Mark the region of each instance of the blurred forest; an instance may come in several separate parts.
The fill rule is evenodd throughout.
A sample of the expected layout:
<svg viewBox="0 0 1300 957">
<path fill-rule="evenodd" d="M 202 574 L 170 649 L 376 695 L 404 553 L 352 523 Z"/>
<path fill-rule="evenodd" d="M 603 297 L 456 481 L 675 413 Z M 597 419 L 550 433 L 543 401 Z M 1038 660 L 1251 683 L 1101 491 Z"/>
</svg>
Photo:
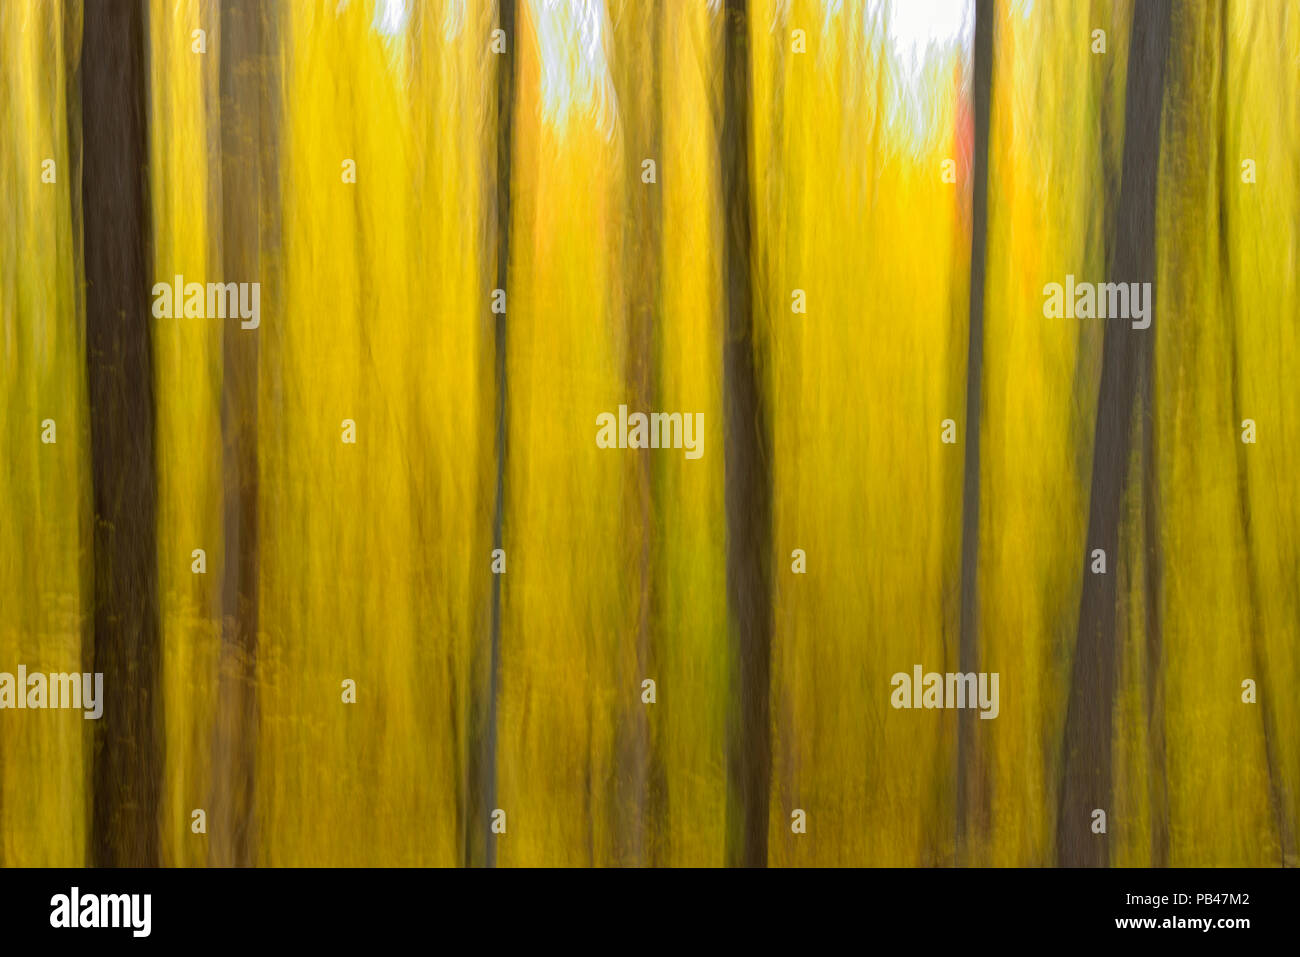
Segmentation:
<svg viewBox="0 0 1300 957">
<path fill-rule="evenodd" d="M 0 671 L 104 671 L 104 718 L 67 711 L 0 710 L 0 865 L 1300 865 L 1300 5 L 1269 0 L 496 0 L 16 0 L 0 6 Z M 703 455 L 597 448 L 595 416 L 619 408 L 703 412 Z M 914 667 L 1001 674 L 1000 714 L 892 708 L 890 678 Z M 1154 283 L 1153 323 L 1044 317 L 1044 288 L 1067 277 Z M 154 316 L 151 288 L 173 280 L 261 283 L 261 321 Z"/>
</svg>

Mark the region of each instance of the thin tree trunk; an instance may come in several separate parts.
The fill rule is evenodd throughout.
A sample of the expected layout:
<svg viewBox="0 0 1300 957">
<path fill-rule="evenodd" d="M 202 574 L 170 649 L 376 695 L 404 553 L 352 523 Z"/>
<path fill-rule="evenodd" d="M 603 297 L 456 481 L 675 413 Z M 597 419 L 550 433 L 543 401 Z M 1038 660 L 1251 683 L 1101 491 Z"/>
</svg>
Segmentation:
<svg viewBox="0 0 1300 957">
<path fill-rule="evenodd" d="M 751 98 L 746 0 L 727 0 L 725 13 L 724 96 L 721 149 L 725 242 L 726 333 L 724 350 L 725 482 L 727 537 L 727 587 L 737 671 L 736 702 L 728 733 L 729 813 L 727 832 L 727 860 L 741 866 L 766 866 L 771 766 L 769 713 L 771 637 L 770 570 L 771 524 L 770 426 L 757 371 L 751 293 L 752 264 L 748 113 Z"/>
<path fill-rule="evenodd" d="M 222 661 L 218 697 L 218 717 L 213 816 L 219 827 L 210 844 L 214 864 L 244 866 L 252 864 L 250 834 L 253 812 L 256 748 L 258 621 L 258 368 L 260 330 L 245 330 L 229 321 L 223 329 L 224 362 L 222 412 L 224 495 L 224 551 L 222 591 Z M 220 10 L 220 96 L 223 282 L 260 282 L 262 184 L 262 105 L 266 96 L 263 10 L 255 0 L 223 0 Z"/>
<path fill-rule="evenodd" d="M 73 281 L 72 297 L 78 319 L 86 317 L 86 288 L 76 278 L 77 272 L 85 267 L 84 219 L 82 208 L 82 185 L 84 181 L 81 85 L 81 48 L 84 41 L 84 10 L 78 0 L 63 0 L 62 17 L 63 31 L 63 61 L 66 72 L 66 96 L 64 120 L 67 130 L 67 174 L 65 186 L 70 217 Z M 95 648 L 94 634 L 95 616 L 83 616 L 80 628 L 80 667 L 82 672 L 93 672 Z M 83 496 L 78 501 L 80 531 L 78 538 L 83 544 L 90 535 L 92 543 L 96 524 L 92 497 L 88 527 L 82 506 L 85 501 Z M 78 569 L 82 582 L 90 581 L 93 592 L 94 550 L 82 558 Z M 93 825 L 88 847 L 87 863 L 94 863 Z M 79 601 L 85 602 L 85 584 L 80 590 Z M 4 854 L 0 849 L 0 866 L 4 866 Z M 0 748 L 0 766 L 6 757 Z M 94 608 L 92 592 L 90 608 Z M 0 820 L 4 810 L 0 806 Z M 91 797 L 93 811 L 93 791 Z"/>
<path fill-rule="evenodd" d="M 1061 798 L 1057 826 L 1057 855 L 1062 866 L 1105 866 L 1108 860 L 1107 837 L 1092 831 L 1094 808 L 1111 813 L 1111 746 L 1114 688 L 1118 547 L 1122 495 L 1126 480 L 1138 373 L 1145 362 L 1155 330 L 1155 222 L 1164 75 L 1170 32 L 1169 0 L 1148 0 L 1135 4 L 1129 54 L 1124 145 L 1114 258 L 1109 271 L 1112 282 L 1152 282 L 1151 327 L 1134 330 L 1128 321 L 1110 320 L 1105 331 L 1092 469 L 1087 550 L 1104 549 L 1108 568 L 1103 575 L 1090 572 L 1090 559 L 1085 555 L 1080 614 L 1064 740 Z"/>
<path fill-rule="evenodd" d="M 496 838 L 491 832 L 490 816 L 496 801 L 497 713 L 501 639 L 501 574 L 492 575 L 490 626 L 490 645 L 484 686 L 477 693 L 479 700 L 474 710 L 471 733 L 479 748 L 471 748 L 469 803 L 466 839 L 466 863 L 496 866 Z M 498 54 L 496 138 L 497 142 L 496 184 L 496 289 L 507 290 L 509 258 L 512 111 L 515 94 L 515 54 L 519 41 L 516 29 L 516 0 L 499 0 L 499 27 L 506 37 L 506 52 Z M 507 319 L 504 313 L 495 316 L 495 375 L 497 387 L 496 420 L 496 483 L 493 528 L 493 549 L 504 549 L 505 478 L 507 443 Z"/>
<path fill-rule="evenodd" d="M 660 306 L 659 293 L 661 216 L 660 94 L 659 31 L 664 8 L 655 0 L 625 7 L 615 34 L 617 65 L 625 132 L 627 228 L 623 238 L 624 288 L 627 305 L 628 343 L 625 377 L 636 409 L 653 409 L 655 392 L 654 345 Z M 610 796 L 616 810 L 616 860 L 627 864 L 652 862 L 665 795 L 662 768 L 651 742 L 652 731 L 646 708 L 637 696 L 625 722 L 621 720 L 616 750 L 619 766 Z M 655 510 L 652 456 L 638 456 L 633 518 L 639 549 L 637 573 L 640 587 L 636 640 L 636 684 L 655 672 L 653 609 L 655 600 L 652 555 Z M 643 184 L 641 162 L 648 158 L 656 163 L 656 183 Z"/>
<path fill-rule="evenodd" d="M 150 332 L 151 247 L 146 116 L 146 41 L 143 5 L 124 2 L 86 4 L 81 63 L 83 146 L 82 206 L 86 284 L 87 357 L 94 520 L 94 671 L 104 673 L 104 712 L 95 726 L 91 860 L 96 866 L 156 866 L 159 862 L 158 812 L 162 764 L 159 624 L 157 604 L 154 387 Z"/>
<path fill-rule="evenodd" d="M 966 388 L 961 574 L 961 620 L 959 644 L 959 670 L 963 673 L 977 672 L 979 662 L 978 633 L 978 566 L 980 495 L 980 423 L 981 419 L 985 264 L 987 238 L 989 127 L 992 98 L 992 64 L 994 0 L 979 0 L 976 6 L 974 53 L 974 150 L 972 160 L 972 217 L 968 351 Z M 967 710 L 958 712 L 957 791 L 956 805 L 958 861 L 965 857 L 979 792 L 974 713 Z"/>
<path fill-rule="evenodd" d="M 1169 842 L 1169 812 L 1166 739 L 1164 719 L 1163 642 L 1162 618 L 1163 568 L 1160 534 L 1159 448 L 1155 404 L 1155 349 L 1153 336 L 1145 345 L 1138 374 L 1141 409 L 1142 446 L 1141 455 L 1142 470 L 1141 492 L 1145 554 L 1144 568 L 1146 651 L 1146 711 L 1148 746 L 1152 764 L 1148 792 L 1151 805 L 1151 864 L 1160 867 L 1168 866 Z M 1107 229 L 1111 229 L 1116 191 L 1108 176 L 1106 200 L 1108 207 Z M 1114 252 L 1114 237 L 1107 234 L 1107 256 Z M 1102 161 L 1109 168 L 1110 151 L 1108 142 Z M 1103 121 L 1104 137 L 1111 124 Z M 1103 98 L 1103 108 L 1110 101 Z"/>
</svg>

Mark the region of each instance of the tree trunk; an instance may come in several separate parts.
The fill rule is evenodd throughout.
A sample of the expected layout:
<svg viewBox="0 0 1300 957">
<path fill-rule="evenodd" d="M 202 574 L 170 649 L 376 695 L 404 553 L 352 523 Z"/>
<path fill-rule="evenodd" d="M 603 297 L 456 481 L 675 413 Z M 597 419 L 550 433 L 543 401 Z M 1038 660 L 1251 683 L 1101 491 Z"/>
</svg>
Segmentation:
<svg viewBox="0 0 1300 957">
<path fill-rule="evenodd" d="M 221 866 L 250 865 L 256 747 L 258 623 L 258 390 L 259 330 L 245 330 L 228 321 L 223 330 L 224 368 L 222 406 L 224 512 L 222 604 L 222 660 L 218 697 L 218 722 L 212 819 L 219 824 L 210 845 L 213 862 Z M 254 0 L 224 0 L 220 9 L 220 73 L 222 282 L 260 282 L 262 205 L 263 111 L 269 89 L 264 80 L 266 49 L 262 10 Z"/>
<path fill-rule="evenodd" d="M 992 98 L 993 0 L 979 0 L 976 6 L 974 53 L 974 150 L 972 160 L 972 208 L 968 355 L 965 415 L 965 448 L 962 527 L 961 582 L 961 619 L 959 645 L 959 670 L 963 673 L 978 672 L 978 579 L 980 492 L 980 428 L 982 393 L 983 323 L 987 234 L 989 127 Z M 972 814 L 978 803 L 978 765 L 976 752 L 974 712 L 967 710 L 958 712 L 957 793 L 957 851 L 959 863 L 966 852 Z"/>
<path fill-rule="evenodd" d="M 471 742 L 478 741 L 478 748 L 471 748 L 466 844 L 466 863 L 496 866 L 496 840 L 490 829 L 490 815 L 496 800 L 497 712 L 501 641 L 501 575 L 493 574 L 491 587 L 490 644 L 484 684 L 480 684 L 471 727 Z M 499 0 L 499 27 L 506 37 L 506 51 L 498 56 L 497 72 L 496 259 L 496 289 L 508 290 L 512 124 L 512 109 L 515 96 L 515 56 L 519 41 L 516 28 L 516 0 Z M 495 316 L 495 377 L 497 389 L 496 422 L 496 483 L 493 527 L 493 549 L 504 549 L 504 485 L 507 445 L 507 319 L 504 313 Z"/>
<path fill-rule="evenodd" d="M 628 337 L 625 379 L 636 410 L 656 408 L 655 336 L 660 314 L 661 187 L 658 178 L 663 159 L 660 147 L 660 87 L 659 32 L 664 10 L 657 0 L 626 6 L 614 34 L 626 162 L 626 224 L 623 234 L 623 293 L 625 297 Z M 616 750 L 619 767 L 609 797 L 616 809 L 617 861 L 628 864 L 653 863 L 664 802 L 662 766 L 651 743 L 652 731 L 647 710 L 638 699 L 621 715 Z M 635 673 L 630 676 L 638 687 L 642 678 L 656 673 L 652 547 L 655 524 L 655 489 L 651 455 L 638 456 L 632 520 L 639 553 Z M 656 163 L 656 183 L 643 184 L 641 162 L 649 157 Z"/>
<path fill-rule="evenodd" d="M 742 866 L 766 866 L 767 853 L 770 769 L 770 704 L 771 606 L 770 559 L 772 514 L 770 462 L 770 426 L 757 372 L 751 293 L 752 262 L 748 116 L 750 93 L 746 0 L 727 0 L 725 13 L 724 94 L 721 155 L 725 242 L 726 335 L 724 348 L 725 456 L 725 486 L 727 537 L 727 589 L 736 666 L 736 704 L 728 732 L 729 814 L 727 833 L 727 860 Z"/>
<path fill-rule="evenodd" d="M 162 759 L 162 722 L 155 524 L 155 423 L 150 325 L 151 251 L 146 114 L 146 39 L 143 7 L 140 3 L 91 3 L 85 7 L 81 65 L 83 144 L 82 206 L 86 284 L 87 359 L 94 521 L 94 671 L 103 673 L 104 712 L 95 725 L 91 859 L 96 866 L 156 866 L 159 862 L 158 812 Z"/>
<path fill-rule="evenodd" d="M 1057 858 L 1062 866 L 1105 866 L 1108 860 L 1107 837 L 1092 831 L 1094 809 L 1111 812 L 1111 747 L 1114 689 L 1118 546 L 1121 503 L 1131 450 L 1129 437 L 1134 416 L 1138 371 L 1146 363 L 1155 329 L 1155 223 L 1164 73 L 1170 33 L 1169 0 L 1152 0 L 1135 4 L 1129 53 L 1122 169 L 1113 260 L 1109 268 L 1111 282 L 1152 282 L 1151 327 L 1134 330 L 1128 321 L 1109 320 L 1105 332 L 1092 466 L 1089 520 L 1078 631 L 1065 729 L 1060 807 L 1057 825 Z M 1103 548 L 1108 566 L 1104 575 L 1090 572 L 1091 551 Z"/>
</svg>

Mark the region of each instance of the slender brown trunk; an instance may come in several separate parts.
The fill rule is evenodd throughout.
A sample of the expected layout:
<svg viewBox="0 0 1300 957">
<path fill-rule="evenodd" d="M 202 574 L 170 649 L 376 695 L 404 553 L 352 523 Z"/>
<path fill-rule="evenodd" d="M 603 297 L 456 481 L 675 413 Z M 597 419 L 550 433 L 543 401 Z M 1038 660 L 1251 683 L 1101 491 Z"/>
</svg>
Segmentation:
<svg viewBox="0 0 1300 957">
<path fill-rule="evenodd" d="M 1144 349 L 1138 374 L 1141 413 L 1140 422 L 1142 433 L 1140 498 L 1143 517 L 1146 663 L 1146 714 L 1148 745 L 1151 764 L 1148 791 L 1151 808 L 1151 863 L 1155 866 L 1167 866 L 1169 850 L 1169 817 L 1166 739 L 1164 719 L 1163 642 L 1162 620 L 1163 566 L 1160 533 L 1159 449 L 1155 403 L 1155 348 L 1153 338 Z M 1114 248 L 1114 214 L 1118 191 L 1110 174 L 1111 162 L 1110 124 L 1106 117 L 1111 107 L 1109 76 L 1102 101 L 1103 166 L 1106 171 L 1105 214 L 1106 262 L 1110 263 Z"/>
<path fill-rule="evenodd" d="M 487 669 L 475 668 L 475 674 L 485 673 L 471 717 L 471 740 L 479 745 L 470 749 L 469 786 L 465 862 L 491 867 L 496 865 L 496 837 L 491 833 L 490 814 L 496 803 L 497 712 L 501 645 L 501 575 L 492 575 L 489 642 Z M 510 186 L 511 180 L 512 112 L 515 95 L 515 56 L 519 41 L 516 28 L 516 0 L 499 0 L 499 27 L 506 37 L 506 52 L 497 55 L 496 178 L 496 288 L 507 291 L 510 241 Z M 507 444 L 507 315 L 495 315 L 496 447 L 496 481 L 493 526 L 493 549 L 504 548 L 505 477 Z"/>
<path fill-rule="evenodd" d="M 83 139 L 81 94 L 81 46 L 83 41 L 84 11 L 78 0 L 63 0 L 62 18 L 63 28 L 63 61 L 66 71 L 66 95 L 64 119 L 68 133 L 65 189 L 70 216 L 73 277 L 85 267 L 82 201 L 83 165 Z M 95 522 L 92 488 L 82 487 L 77 502 L 79 542 L 93 541 Z M 80 579 L 79 600 L 83 607 L 94 607 L 94 548 L 82 554 L 77 571 Z M 82 672 L 94 672 L 94 614 L 82 617 L 80 628 L 80 667 Z M 86 287 L 74 278 L 72 296 L 75 317 L 82 322 L 86 315 Z M 92 831 L 87 862 L 93 862 L 93 835 Z M 91 756 L 91 771 L 93 788 L 93 750 Z M 4 865 L 4 855 L 0 850 L 0 866 Z M 0 764 L 4 763 L 4 755 L 0 752 Z"/>
<path fill-rule="evenodd" d="M 154 388 L 150 331 L 151 248 L 146 117 L 146 34 L 142 3 L 87 3 L 81 57 L 83 145 L 82 206 L 86 284 L 87 358 L 94 524 L 94 671 L 104 673 L 104 711 L 95 728 L 91 861 L 98 866 L 156 866 L 159 862 L 158 812 L 162 763 L 159 618 L 157 605 Z"/>
<path fill-rule="evenodd" d="M 651 409 L 656 388 L 654 360 L 659 305 L 661 206 L 660 104 L 659 29 L 663 14 L 662 4 L 653 1 L 625 8 L 615 36 L 627 166 L 627 226 L 623 237 L 624 289 L 627 305 L 628 342 L 625 378 L 636 409 Z M 616 746 L 620 770 L 614 777 L 611 799 L 616 810 L 616 861 L 627 864 L 652 862 L 657 850 L 654 846 L 665 798 L 662 764 L 656 758 L 648 712 L 637 696 L 631 708 L 618 714 L 619 739 Z M 638 549 L 636 572 L 639 586 L 635 656 L 635 688 L 644 677 L 654 674 L 654 593 L 653 552 L 655 482 L 652 455 L 638 456 L 632 516 Z M 642 183 L 642 160 L 653 159 L 656 165 L 656 183 Z"/>
<path fill-rule="evenodd" d="M 974 148 L 972 160 L 972 217 L 968 350 L 965 415 L 965 450 L 963 496 L 961 575 L 961 622 L 959 644 L 959 670 L 963 673 L 977 672 L 979 661 L 978 634 L 978 564 L 980 493 L 980 430 L 982 390 L 983 332 L 986 242 L 987 238 L 989 127 L 992 98 L 993 0 L 979 0 L 976 6 L 974 54 Z M 958 712 L 957 788 L 956 803 L 958 861 L 968 853 L 968 841 L 979 793 L 974 714 L 971 710 Z"/>
<path fill-rule="evenodd" d="M 766 866 L 771 769 L 769 712 L 771 638 L 770 571 L 771 523 L 770 426 L 757 370 L 751 288 L 752 261 L 748 115 L 750 91 L 746 0 L 727 0 L 725 15 L 724 103 L 721 150 L 725 243 L 726 332 L 724 349 L 725 483 L 727 535 L 727 589 L 736 668 L 736 703 L 728 733 L 729 808 L 726 859 L 736 866 Z"/>
<path fill-rule="evenodd" d="M 1109 269 L 1111 282 L 1151 282 L 1151 327 L 1134 330 L 1128 321 L 1110 320 L 1105 332 L 1092 468 L 1087 550 L 1104 549 L 1108 565 L 1105 574 L 1094 574 L 1085 555 L 1079 623 L 1065 730 L 1061 796 L 1057 827 L 1057 857 L 1062 866 L 1103 866 L 1108 862 L 1107 838 L 1092 832 L 1092 810 L 1111 811 L 1111 745 L 1114 689 L 1118 546 L 1122 495 L 1127 475 L 1138 372 L 1146 362 L 1155 329 L 1155 223 L 1164 73 L 1170 30 L 1169 0 L 1149 0 L 1135 4 L 1129 54 L 1123 155 L 1114 258 Z"/>
<path fill-rule="evenodd" d="M 229 319 L 223 329 L 223 384 L 222 409 L 224 501 L 224 551 L 222 590 L 222 660 L 219 688 L 213 812 L 219 836 L 210 843 L 212 862 L 224 866 L 253 864 L 251 840 L 256 759 L 258 619 L 258 371 L 260 329 L 244 329 Z M 252 0 L 223 0 L 220 10 L 220 113 L 223 276 L 210 278 L 225 282 L 260 282 L 262 209 L 265 190 L 262 173 L 262 115 L 266 98 L 266 50 L 262 6 Z"/>
</svg>

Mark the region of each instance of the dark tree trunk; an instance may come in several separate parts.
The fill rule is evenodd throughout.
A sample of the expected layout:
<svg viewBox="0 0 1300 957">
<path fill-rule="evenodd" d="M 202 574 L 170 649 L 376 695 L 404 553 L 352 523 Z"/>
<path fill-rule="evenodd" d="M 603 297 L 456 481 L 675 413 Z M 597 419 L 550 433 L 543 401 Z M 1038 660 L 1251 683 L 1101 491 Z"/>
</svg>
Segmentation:
<svg viewBox="0 0 1300 957">
<path fill-rule="evenodd" d="M 471 741 L 480 743 L 470 750 L 469 787 L 465 859 L 468 864 L 496 866 L 496 845 L 489 818 L 496 801 L 497 712 L 501 640 L 501 575 L 493 574 L 491 590 L 490 633 L 487 668 L 475 667 L 475 674 L 484 674 L 484 681 L 477 686 L 471 724 Z M 516 29 L 516 0 L 499 0 L 499 27 L 506 37 L 506 52 L 498 55 L 497 71 L 496 164 L 496 289 L 507 290 L 509 258 L 512 113 L 515 96 L 515 58 L 519 40 Z M 507 445 L 507 315 L 495 315 L 496 445 L 496 482 L 493 524 L 493 549 L 504 548 L 505 477 Z"/>
<path fill-rule="evenodd" d="M 771 523 L 770 426 L 757 371 L 751 293 L 752 254 L 748 116 L 751 95 L 746 0 L 727 0 L 725 15 L 724 97 L 720 154 L 724 209 L 726 317 L 724 353 L 725 451 L 725 486 L 727 537 L 727 588 L 736 670 L 736 705 L 728 728 L 729 816 L 727 830 L 727 862 L 743 866 L 766 866 L 771 765 L 769 713 L 771 636 L 770 573 Z"/>
<path fill-rule="evenodd" d="M 86 4 L 81 59 L 83 144 L 82 213 L 86 285 L 87 360 L 94 522 L 94 671 L 104 673 L 104 712 L 95 726 L 91 860 L 97 866 L 156 866 L 159 862 L 158 810 L 162 761 L 162 716 L 155 524 L 155 422 L 150 328 L 151 250 L 146 117 L 146 40 L 143 4 L 122 2 Z"/>
<path fill-rule="evenodd" d="M 1151 804 L 1151 861 L 1154 866 L 1167 867 L 1169 850 L 1169 817 L 1167 759 L 1164 712 L 1162 597 L 1163 593 L 1163 556 L 1160 537 L 1159 449 L 1155 400 L 1155 351 L 1153 326 L 1141 352 L 1138 376 L 1141 409 L 1142 449 L 1141 494 L 1145 550 L 1144 601 L 1146 638 L 1146 712 L 1151 771 L 1148 791 Z M 1109 188 L 1106 200 L 1112 214 L 1114 201 Z M 1108 236 L 1107 251 L 1114 251 L 1114 238 Z M 1108 163 L 1110 154 L 1108 150 L 1103 160 Z"/>
<path fill-rule="evenodd" d="M 993 0 L 979 0 L 976 6 L 974 54 L 974 149 L 972 159 L 972 218 L 968 352 L 965 415 L 965 450 L 963 496 L 961 574 L 961 619 L 959 645 L 959 670 L 965 674 L 979 670 L 978 633 L 978 578 L 980 495 L 980 427 L 982 396 L 983 325 L 987 232 L 989 129 L 992 98 Z M 968 710 L 958 712 L 957 790 L 956 803 L 958 858 L 965 854 L 972 816 L 978 803 L 978 766 L 976 753 L 974 713 Z"/>
<path fill-rule="evenodd" d="M 623 288 L 626 296 L 628 339 L 625 378 L 636 409 L 656 408 L 655 346 L 660 306 L 659 289 L 661 218 L 661 188 L 659 31 L 664 12 L 662 3 L 651 2 L 626 8 L 614 34 L 627 173 L 625 230 L 623 234 Z M 616 750 L 619 766 L 609 797 L 615 809 L 616 861 L 621 864 L 653 863 L 660 849 L 655 845 L 666 799 L 662 764 L 657 758 L 647 709 L 636 696 L 631 709 L 620 714 Z M 634 512 L 637 542 L 638 608 L 635 681 L 656 673 L 655 656 L 653 541 L 655 488 L 652 456 L 638 456 Z M 656 183 L 642 183 L 642 160 L 649 158 L 656 163 Z"/>
<path fill-rule="evenodd" d="M 223 838 L 211 841 L 213 864 L 247 866 L 252 863 L 250 833 L 253 819 L 256 750 L 258 622 L 258 370 L 260 329 L 242 329 L 239 322 L 227 320 L 223 328 L 224 368 L 222 406 L 224 513 L 222 601 L 222 662 L 219 690 L 213 817 Z M 262 116 L 267 97 L 264 11 L 256 0 L 223 0 L 220 15 L 221 259 L 224 275 L 210 279 L 231 282 L 260 282 L 262 205 L 264 199 Z"/>
<path fill-rule="evenodd" d="M 1114 687 L 1119 524 L 1130 453 L 1130 433 L 1135 411 L 1137 376 L 1147 359 L 1155 329 L 1155 222 L 1164 75 L 1170 32 L 1169 0 L 1147 0 L 1135 4 L 1129 54 L 1123 156 L 1113 259 L 1109 270 L 1111 282 L 1152 282 L 1151 327 L 1134 330 L 1128 321 L 1109 320 L 1105 332 L 1092 466 L 1089 519 L 1078 630 L 1064 740 L 1060 807 L 1057 824 L 1057 855 L 1062 866 L 1105 866 L 1108 860 L 1107 836 L 1092 833 L 1092 811 L 1099 808 L 1110 815 L 1112 718 Z M 1092 574 L 1088 557 L 1097 547 L 1106 551 L 1106 574 Z"/>
</svg>

